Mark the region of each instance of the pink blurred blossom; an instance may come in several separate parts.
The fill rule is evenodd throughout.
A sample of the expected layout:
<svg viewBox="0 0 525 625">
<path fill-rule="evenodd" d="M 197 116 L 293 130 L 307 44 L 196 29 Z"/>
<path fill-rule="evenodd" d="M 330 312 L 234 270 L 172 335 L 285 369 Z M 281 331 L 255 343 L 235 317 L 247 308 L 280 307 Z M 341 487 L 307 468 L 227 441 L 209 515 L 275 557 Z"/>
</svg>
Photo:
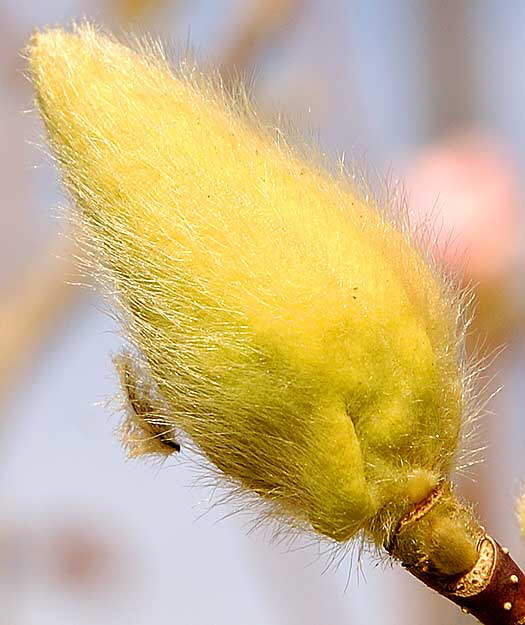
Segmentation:
<svg viewBox="0 0 525 625">
<path fill-rule="evenodd" d="M 412 220 L 417 225 L 430 224 L 434 231 L 434 251 L 454 270 L 460 269 L 466 280 L 473 280 L 483 285 L 495 285 L 506 279 L 514 265 L 517 248 L 518 216 L 518 186 L 517 173 L 511 158 L 496 140 L 474 131 L 455 134 L 422 150 L 407 167 L 405 176 L 409 199 L 409 208 Z"/>
</svg>

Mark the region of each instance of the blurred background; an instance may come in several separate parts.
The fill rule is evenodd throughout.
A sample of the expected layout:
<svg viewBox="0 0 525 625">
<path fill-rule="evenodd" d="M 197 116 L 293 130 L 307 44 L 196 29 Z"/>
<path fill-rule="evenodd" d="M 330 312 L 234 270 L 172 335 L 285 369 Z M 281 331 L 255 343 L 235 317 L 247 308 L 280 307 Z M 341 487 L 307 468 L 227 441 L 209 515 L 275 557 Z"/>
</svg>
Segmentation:
<svg viewBox="0 0 525 625">
<path fill-rule="evenodd" d="M 481 397 L 503 388 L 490 402 L 473 447 L 487 445 L 484 463 L 462 469 L 463 492 L 477 501 L 489 531 L 509 545 L 517 561 L 525 562 L 515 518 L 515 502 L 525 477 L 524 209 L 525 120 L 525 3 L 518 0 L 167 0 L 0 0 L 0 296 L 0 625 L 222 625 L 362 625 L 370 623 L 448 625 L 474 622 L 414 581 L 401 569 L 349 556 L 333 566 L 317 546 L 304 544 L 292 551 L 269 544 L 264 532 L 251 532 L 246 518 L 228 517 L 229 507 L 212 508 L 210 491 L 198 485 L 189 489 L 193 476 L 185 460 L 173 459 L 162 465 L 127 461 L 113 433 L 120 420 L 107 401 L 117 389 L 109 355 L 118 350 L 121 339 L 95 295 L 67 284 L 76 280 L 71 245 L 61 235 L 54 207 L 65 203 L 52 168 L 41 149 L 42 130 L 35 115 L 21 51 L 33 29 L 87 16 L 112 27 L 151 32 L 170 42 L 191 42 L 198 54 L 220 68 L 226 80 L 234 72 L 253 77 L 254 94 L 263 109 L 291 114 L 300 130 L 316 129 L 324 150 L 362 162 L 365 169 L 406 184 L 414 224 L 434 223 L 432 244 L 450 267 L 477 285 L 477 313 L 468 347 L 488 355 L 486 377 L 493 380 Z"/>
</svg>

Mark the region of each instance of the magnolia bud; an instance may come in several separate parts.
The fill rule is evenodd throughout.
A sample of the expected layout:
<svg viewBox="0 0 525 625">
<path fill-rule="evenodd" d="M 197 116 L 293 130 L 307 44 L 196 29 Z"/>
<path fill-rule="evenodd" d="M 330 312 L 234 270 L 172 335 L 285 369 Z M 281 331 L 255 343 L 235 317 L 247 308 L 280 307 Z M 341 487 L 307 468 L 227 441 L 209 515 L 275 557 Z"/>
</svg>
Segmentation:
<svg viewBox="0 0 525 625">
<path fill-rule="evenodd" d="M 86 25 L 68 33 L 56 29 L 34 36 L 29 49 L 31 71 L 38 102 L 65 185 L 77 208 L 80 233 L 102 283 L 114 294 L 125 334 L 136 352 L 134 367 L 125 356 L 119 367 L 131 412 L 126 433 L 143 430 L 144 439 L 157 438 L 159 447 L 128 441 L 135 451 L 177 451 L 179 439 L 189 441 L 232 483 L 258 495 L 278 517 L 338 541 L 348 540 L 361 530 L 380 546 L 391 538 L 402 516 L 447 480 L 458 447 L 466 403 L 463 372 L 461 309 L 457 295 L 427 261 L 405 229 L 398 227 L 370 197 L 359 194 L 351 177 L 329 175 L 313 163 L 303 160 L 275 129 L 265 126 L 240 96 L 235 99 L 187 63 L 173 74 L 163 58 L 144 47 L 137 53 Z M 399 540 L 396 555 L 408 559 L 439 552 L 439 543 L 454 537 L 449 550 L 433 561 L 449 573 L 464 570 L 477 559 L 469 512 L 456 505 L 452 489 L 442 489 L 440 505 L 412 539 Z"/>
</svg>

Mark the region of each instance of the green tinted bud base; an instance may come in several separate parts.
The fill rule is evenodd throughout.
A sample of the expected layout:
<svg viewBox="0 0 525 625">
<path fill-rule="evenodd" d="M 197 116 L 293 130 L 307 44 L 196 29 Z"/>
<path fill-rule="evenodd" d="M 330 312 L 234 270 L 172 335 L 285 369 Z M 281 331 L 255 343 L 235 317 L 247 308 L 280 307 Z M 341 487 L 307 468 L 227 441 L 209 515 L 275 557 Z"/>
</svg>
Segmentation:
<svg viewBox="0 0 525 625">
<path fill-rule="evenodd" d="M 478 545 L 480 538 L 480 529 L 471 509 L 458 500 L 451 486 L 447 483 L 437 487 L 425 500 L 414 506 L 413 510 L 400 521 L 387 548 L 392 555 L 399 560 L 408 568 L 414 568 L 432 571 L 438 574 L 449 576 L 461 573 L 470 569 L 478 558 Z"/>
</svg>

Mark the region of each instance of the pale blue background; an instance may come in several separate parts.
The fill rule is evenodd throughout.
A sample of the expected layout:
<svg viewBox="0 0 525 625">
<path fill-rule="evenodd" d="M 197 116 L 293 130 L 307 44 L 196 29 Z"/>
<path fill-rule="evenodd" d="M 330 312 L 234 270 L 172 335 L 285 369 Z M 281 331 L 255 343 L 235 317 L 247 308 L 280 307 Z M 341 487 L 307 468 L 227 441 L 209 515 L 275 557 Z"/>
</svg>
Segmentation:
<svg viewBox="0 0 525 625">
<path fill-rule="evenodd" d="M 323 572 L 326 564 L 312 547 L 288 553 L 268 543 L 262 534 L 247 535 L 246 519 L 233 517 L 216 522 L 228 510 L 214 510 L 196 520 L 209 506 L 209 492 L 189 487 L 191 470 L 176 460 L 160 468 L 140 462 L 124 463 L 122 450 L 112 433 L 119 421 L 102 401 L 117 388 L 109 357 L 121 343 L 109 318 L 101 312 L 95 298 L 88 298 L 48 342 L 31 369 L 23 386 L 6 408 L 10 431 L 4 435 L 0 473 L 0 522 L 23 524 L 39 549 L 27 544 L 26 569 L 0 573 L 0 625 L 165 625 L 179 623 L 186 625 L 349 625 L 431 623 L 447 625 L 472 622 L 396 569 L 376 567 L 364 559 L 360 574 L 356 566 L 348 582 L 350 559 L 343 561 L 338 571 Z M 425 2 L 394 0 L 311 2 L 285 40 L 260 60 L 257 94 L 264 105 L 286 109 L 319 129 L 326 149 L 363 155 L 380 170 L 403 159 L 429 136 L 428 67 L 425 62 L 425 32 L 420 23 Z M 525 90 L 525 3 L 518 1 L 470 3 L 469 43 L 475 51 L 478 77 L 477 120 L 503 139 L 523 169 Z M 516 339 L 500 362 L 505 387 L 495 404 L 498 438 L 492 442 L 489 457 L 494 477 L 502 483 L 493 502 L 498 513 L 492 529 L 504 537 L 523 562 L 523 551 L 511 513 L 521 477 L 525 479 L 525 429 L 523 411 L 523 337 Z M 81 519 L 118 543 L 122 559 L 116 582 L 88 593 L 64 590 L 47 574 L 40 533 L 63 519 Z M 221 43 L 242 16 L 241 0 L 188 2 L 177 19 L 168 11 L 158 31 L 184 41 L 188 34 L 196 47 L 212 59 L 221 52 Z M 77 0 L 1 0 L 15 18 L 21 42 L 36 25 L 63 22 L 73 16 L 98 14 Z M 47 227 L 49 206 L 61 199 L 50 169 L 35 155 L 35 217 Z"/>
</svg>

